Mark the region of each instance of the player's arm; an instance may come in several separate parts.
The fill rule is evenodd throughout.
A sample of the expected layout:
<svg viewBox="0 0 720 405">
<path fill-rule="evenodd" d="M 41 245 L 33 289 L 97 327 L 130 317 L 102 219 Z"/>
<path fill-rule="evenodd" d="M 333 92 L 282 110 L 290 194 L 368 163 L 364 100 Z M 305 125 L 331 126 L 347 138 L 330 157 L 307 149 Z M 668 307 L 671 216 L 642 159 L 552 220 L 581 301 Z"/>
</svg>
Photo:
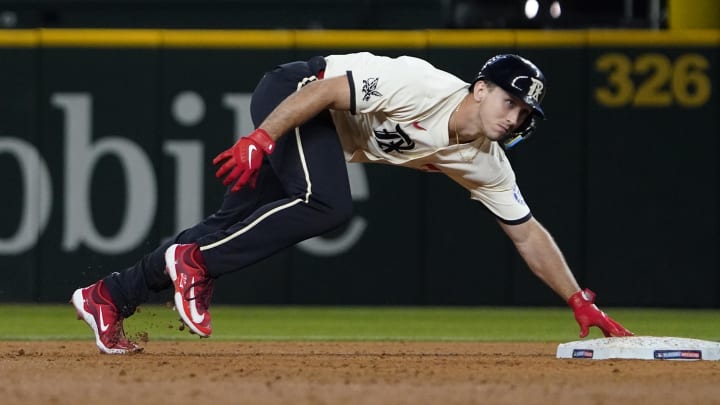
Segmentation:
<svg viewBox="0 0 720 405">
<path fill-rule="evenodd" d="M 274 109 L 258 127 L 265 130 L 271 138 L 275 141 L 288 131 L 299 126 L 326 109 L 341 110 L 350 110 L 350 88 L 347 76 L 340 76 L 312 82 L 288 97 Z"/>
<path fill-rule="evenodd" d="M 213 164 L 220 165 L 216 173 L 217 178 L 225 177 L 222 182 L 226 185 L 234 183 L 231 191 L 237 191 L 243 186 L 248 183 L 253 186 L 264 156 L 273 152 L 276 142 L 282 135 L 306 122 L 321 112 L 328 109 L 341 110 L 349 110 L 351 103 L 351 94 L 348 79 L 345 75 L 311 82 L 282 101 L 265 119 L 255 131 L 237 141 L 233 146 L 217 155 L 213 160 Z"/>
<path fill-rule="evenodd" d="M 566 301 L 576 292 L 580 290 L 579 286 L 571 272 L 560 250 L 548 232 L 535 218 L 531 217 L 528 221 L 518 224 L 509 225 L 498 220 L 504 232 L 508 235 L 531 270 L 535 274 L 552 289 Z"/>
<path fill-rule="evenodd" d="M 588 290 L 581 290 L 566 262 L 560 250 L 547 230 L 535 219 L 535 218 L 531 218 L 524 223 L 511 225 L 499 221 L 502 228 L 512 241 L 532 272 L 566 301 L 574 311 L 575 317 L 581 328 L 580 337 L 587 336 L 589 326 L 596 326 L 600 328 L 605 336 L 629 336 L 633 334 L 598 309 L 594 302 L 595 294 Z"/>
</svg>

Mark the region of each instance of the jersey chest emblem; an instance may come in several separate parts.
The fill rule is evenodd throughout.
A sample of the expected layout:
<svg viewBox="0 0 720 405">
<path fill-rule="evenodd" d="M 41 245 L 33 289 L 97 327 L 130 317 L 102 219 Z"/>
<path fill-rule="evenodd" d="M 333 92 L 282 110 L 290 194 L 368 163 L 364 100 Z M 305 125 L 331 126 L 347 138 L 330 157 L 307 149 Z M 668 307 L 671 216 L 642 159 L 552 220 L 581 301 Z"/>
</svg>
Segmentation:
<svg viewBox="0 0 720 405">
<path fill-rule="evenodd" d="M 415 149 L 415 143 L 409 135 L 405 133 L 399 124 L 397 124 L 394 131 L 383 128 L 384 129 L 374 130 L 375 140 L 384 153 L 398 152 L 402 153 L 404 151 Z"/>
</svg>

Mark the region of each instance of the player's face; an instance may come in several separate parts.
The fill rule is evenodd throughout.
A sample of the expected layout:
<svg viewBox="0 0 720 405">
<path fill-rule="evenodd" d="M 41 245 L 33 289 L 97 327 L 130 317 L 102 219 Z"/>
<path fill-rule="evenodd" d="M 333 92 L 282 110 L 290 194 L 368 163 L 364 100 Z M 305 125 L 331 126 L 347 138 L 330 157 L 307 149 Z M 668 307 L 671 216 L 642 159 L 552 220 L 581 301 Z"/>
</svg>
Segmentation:
<svg viewBox="0 0 720 405">
<path fill-rule="evenodd" d="M 499 86 L 488 86 L 483 82 L 478 82 L 479 88 L 474 93 L 477 102 L 477 116 L 479 129 L 487 138 L 497 141 L 501 140 L 521 125 L 522 125 L 532 112 L 532 108 L 518 98 L 509 94 Z"/>
</svg>

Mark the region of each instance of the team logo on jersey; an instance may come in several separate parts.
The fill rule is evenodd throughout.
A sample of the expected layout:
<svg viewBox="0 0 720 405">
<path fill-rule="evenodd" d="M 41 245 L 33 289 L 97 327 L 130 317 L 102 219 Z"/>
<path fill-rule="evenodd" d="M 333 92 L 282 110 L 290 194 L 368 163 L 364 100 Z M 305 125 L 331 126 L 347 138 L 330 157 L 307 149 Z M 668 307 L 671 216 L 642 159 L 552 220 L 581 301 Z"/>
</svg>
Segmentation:
<svg viewBox="0 0 720 405">
<path fill-rule="evenodd" d="M 384 153 L 389 153 L 397 151 L 401 153 L 406 150 L 410 150 L 414 149 L 415 145 L 414 141 L 402 129 L 399 124 L 397 124 L 394 131 L 388 131 L 387 129 L 375 130 L 374 131 L 376 141 Z"/>
<path fill-rule="evenodd" d="M 381 97 L 382 95 L 380 92 L 376 90 L 379 80 L 379 78 L 369 78 L 364 80 L 363 81 L 363 86 L 361 91 L 364 93 L 363 100 L 366 102 L 370 100 L 371 96 Z"/>
</svg>

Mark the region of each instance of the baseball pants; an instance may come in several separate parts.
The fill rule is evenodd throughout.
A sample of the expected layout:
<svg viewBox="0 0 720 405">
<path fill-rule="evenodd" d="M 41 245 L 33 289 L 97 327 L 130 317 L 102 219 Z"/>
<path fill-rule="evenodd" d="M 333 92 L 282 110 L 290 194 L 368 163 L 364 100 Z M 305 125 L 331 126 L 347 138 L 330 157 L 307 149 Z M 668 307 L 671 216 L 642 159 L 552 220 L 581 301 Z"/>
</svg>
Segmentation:
<svg viewBox="0 0 720 405">
<path fill-rule="evenodd" d="M 255 189 L 247 185 L 237 192 L 226 191 L 220 208 L 204 220 L 167 241 L 125 271 L 112 273 L 103 279 L 121 315 L 126 318 L 133 314 L 137 306 L 147 301 L 151 291 L 156 292 L 172 287 L 172 283 L 165 271 L 164 251 L 173 243 L 197 243 L 200 247 L 209 275 L 214 278 L 242 269 L 302 240 L 324 233 L 348 221 L 352 213 L 352 201 L 344 155 L 329 112 L 324 111 L 301 126 L 290 131 L 277 141 L 275 151 L 266 158 L 259 172 Z M 324 68 L 324 58 L 316 57 L 306 62 L 294 62 L 282 65 L 265 74 L 255 89 L 251 102 L 251 113 L 254 124 L 258 126 L 282 100 L 299 89 L 305 79 L 318 75 Z"/>
</svg>

